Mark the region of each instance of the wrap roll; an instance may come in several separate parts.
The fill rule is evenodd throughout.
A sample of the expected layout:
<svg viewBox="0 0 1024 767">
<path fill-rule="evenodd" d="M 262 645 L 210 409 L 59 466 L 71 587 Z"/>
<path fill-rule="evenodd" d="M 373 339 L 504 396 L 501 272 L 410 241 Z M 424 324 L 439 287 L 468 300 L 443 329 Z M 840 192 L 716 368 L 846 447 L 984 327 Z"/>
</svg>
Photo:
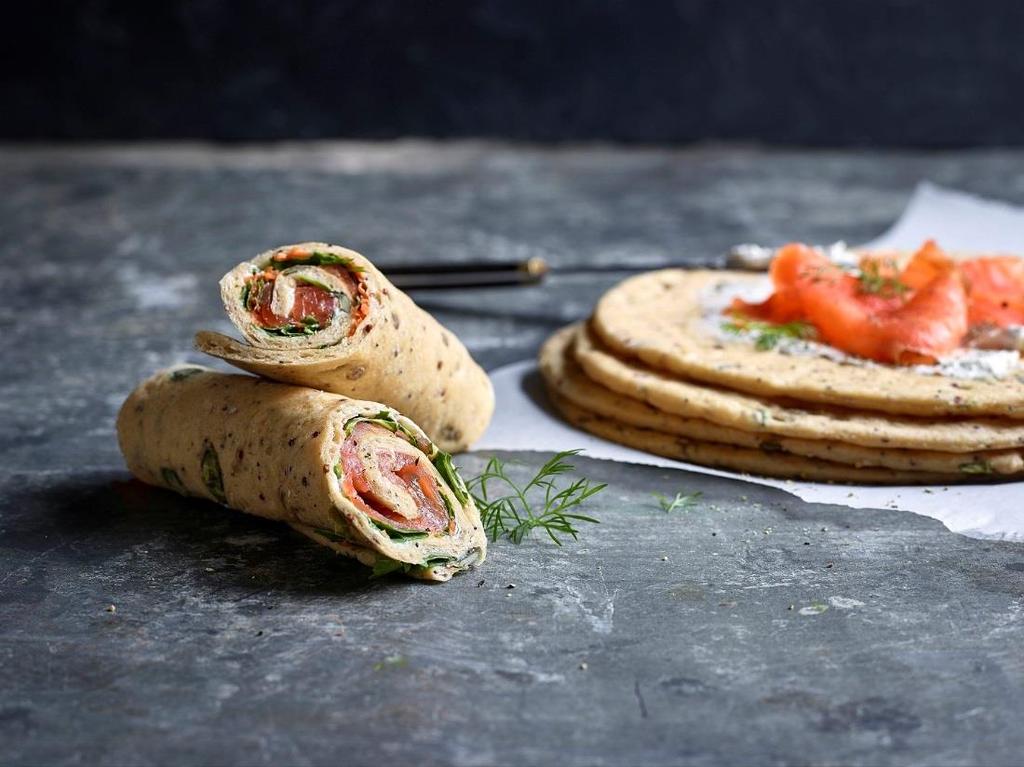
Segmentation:
<svg viewBox="0 0 1024 767">
<path fill-rule="evenodd" d="M 196 366 L 181 366 L 157 373 L 134 390 L 122 407 L 117 420 L 118 439 L 129 470 L 140 480 L 266 518 L 284 521 L 319 543 L 385 573 L 397 569 L 427 580 L 443 581 L 486 558 L 486 540 L 477 510 L 449 455 L 435 446 L 415 423 L 384 405 L 309 389 L 278 384 L 250 376 L 224 374 Z"/>
<path fill-rule="evenodd" d="M 203 331 L 196 336 L 197 347 L 240 368 L 279 381 L 321 389 L 359 399 L 372 399 L 400 409 L 419 424 L 442 449 L 453 453 L 464 449 L 482 434 L 493 414 L 494 398 L 491 382 L 458 339 L 393 285 L 362 254 L 319 242 L 278 247 L 235 267 L 220 280 L 221 295 L 229 317 L 245 339 L 244 343 L 215 332 Z"/>
</svg>

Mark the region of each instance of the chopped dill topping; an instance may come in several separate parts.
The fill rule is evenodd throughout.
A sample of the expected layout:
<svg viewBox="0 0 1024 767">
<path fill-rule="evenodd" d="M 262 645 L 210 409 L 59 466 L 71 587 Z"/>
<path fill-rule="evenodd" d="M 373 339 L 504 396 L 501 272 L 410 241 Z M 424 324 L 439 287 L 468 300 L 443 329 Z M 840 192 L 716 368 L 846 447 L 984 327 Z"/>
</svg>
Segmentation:
<svg viewBox="0 0 1024 767">
<path fill-rule="evenodd" d="M 755 348 L 762 351 L 774 349 L 782 339 L 789 338 L 803 340 L 814 340 L 818 334 L 812 324 L 800 321 L 778 324 L 737 317 L 723 324 L 722 329 L 731 334 L 740 335 L 748 333 L 752 334 L 755 340 Z"/>
</svg>

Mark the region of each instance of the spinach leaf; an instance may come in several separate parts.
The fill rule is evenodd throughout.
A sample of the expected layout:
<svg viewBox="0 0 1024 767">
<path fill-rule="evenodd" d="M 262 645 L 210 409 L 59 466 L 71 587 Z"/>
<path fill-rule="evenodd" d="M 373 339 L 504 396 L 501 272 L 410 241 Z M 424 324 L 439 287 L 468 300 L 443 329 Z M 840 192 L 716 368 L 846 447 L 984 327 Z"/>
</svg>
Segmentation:
<svg viewBox="0 0 1024 767">
<path fill-rule="evenodd" d="M 206 442 L 201 459 L 201 475 L 204 484 L 216 501 L 223 504 L 228 504 L 224 488 L 223 477 L 216 450 L 210 442 Z"/>
<path fill-rule="evenodd" d="M 312 335 L 322 329 L 319 323 L 314 317 L 304 317 L 301 324 L 292 323 L 274 328 L 269 328 L 265 327 L 261 329 L 268 334 L 286 337 L 292 337 L 308 335 Z"/>
<path fill-rule="evenodd" d="M 204 372 L 203 368 L 197 367 L 185 367 L 174 370 L 169 377 L 171 381 L 180 381 L 201 373 Z"/>
<path fill-rule="evenodd" d="M 352 543 L 349 539 L 339 532 L 325 528 L 314 527 L 313 530 L 320 535 L 329 540 L 340 543 Z"/>
<path fill-rule="evenodd" d="M 430 533 L 423 531 L 411 530 L 395 527 L 376 519 L 369 520 L 378 528 L 386 533 L 390 539 L 398 541 L 405 541 L 422 539 L 427 537 Z"/>
<path fill-rule="evenodd" d="M 167 487 L 181 494 L 187 494 L 186 489 L 177 472 L 173 468 L 164 467 L 160 470 L 163 481 Z"/>
<path fill-rule="evenodd" d="M 428 557 L 423 563 L 415 564 L 405 563 L 394 560 L 381 558 L 374 564 L 373 571 L 370 577 L 374 579 L 399 571 L 405 574 L 409 574 L 418 570 L 423 570 L 438 566 L 450 564 L 455 558 L 446 556 Z"/>
<path fill-rule="evenodd" d="M 992 466 L 987 460 L 980 460 L 962 464 L 958 467 L 960 471 L 967 474 L 974 474 L 978 475 L 989 474 L 995 472 Z"/>
<path fill-rule="evenodd" d="M 438 450 L 432 461 L 435 468 L 444 480 L 460 503 L 464 504 L 468 501 L 469 495 L 467 488 L 457 471 L 452 462 L 451 455 L 443 451 Z"/>
<path fill-rule="evenodd" d="M 351 272 L 363 272 L 363 268 L 355 264 L 350 258 L 327 252 L 315 251 L 308 256 L 299 258 L 290 258 L 286 260 L 271 260 L 267 267 L 277 270 L 281 270 L 294 266 L 308 265 L 319 266 L 328 266 L 337 265 L 342 266 Z"/>
<path fill-rule="evenodd" d="M 385 558 L 379 558 L 375 563 L 372 570 L 371 579 L 376 579 L 397 571 L 404 573 L 408 573 L 413 569 L 414 565 Z"/>
</svg>

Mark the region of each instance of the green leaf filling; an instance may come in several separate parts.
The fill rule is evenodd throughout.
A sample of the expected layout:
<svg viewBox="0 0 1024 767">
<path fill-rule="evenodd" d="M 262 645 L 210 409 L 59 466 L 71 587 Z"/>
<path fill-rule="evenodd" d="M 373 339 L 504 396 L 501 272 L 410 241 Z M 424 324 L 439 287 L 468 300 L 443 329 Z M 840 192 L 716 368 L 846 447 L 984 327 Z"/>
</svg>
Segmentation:
<svg viewBox="0 0 1024 767">
<path fill-rule="evenodd" d="M 341 533 L 333 530 L 317 527 L 312 528 L 315 532 L 329 540 L 341 543 L 352 543 L 349 539 Z"/>
<path fill-rule="evenodd" d="M 208 442 L 204 444 L 204 449 L 201 459 L 201 475 L 204 484 L 215 500 L 223 504 L 228 504 L 224 489 L 223 476 L 216 451 L 212 444 Z"/>
<path fill-rule="evenodd" d="M 407 563 L 401 562 L 385 558 L 379 558 L 375 563 L 372 569 L 371 579 L 379 578 L 398 571 L 405 573 L 409 573 L 414 566 Z"/>
<path fill-rule="evenodd" d="M 243 305 L 247 311 L 255 311 L 258 307 L 259 299 L 261 295 L 263 287 L 267 281 L 260 277 L 256 277 L 247 281 L 244 286 L 242 291 L 241 298 Z"/>
<path fill-rule="evenodd" d="M 422 449 L 421 438 L 414 430 L 397 420 L 391 411 L 383 410 L 371 416 L 355 416 L 346 422 L 344 428 L 346 436 L 350 435 L 357 424 L 361 422 L 367 422 L 377 425 L 394 433 L 401 433 L 414 446 Z"/>
<path fill-rule="evenodd" d="M 183 368 L 178 368 L 171 373 L 169 377 L 171 381 L 180 381 L 204 372 L 203 368 L 197 367 L 185 367 Z"/>
<path fill-rule="evenodd" d="M 173 468 L 164 467 L 160 470 L 163 481 L 167 487 L 181 494 L 186 494 L 186 489 L 177 472 Z"/>
<path fill-rule="evenodd" d="M 391 526 L 379 520 L 371 518 L 371 522 L 379 529 L 386 533 L 390 539 L 398 541 L 406 541 L 422 539 L 427 537 L 429 533 L 424 531 L 410 530 L 405 530 Z"/>
<path fill-rule="evenodd" d="M 355 273 L 364 272 L 363 268 L 355 264 L 351 258 L 327 252 L 314 251 L 307 257 L 282 260 L 271 260 L 266 267 L 279 271 L 294 266 L 308 265 L 319 266 L 326 266 L 339 265 Z"/>
<path fill-rule="evenodd" d="M 398 428 L 398 424 L 391 412 L 386 410 L 382 410 L 376 414 L 369 416 L 355 416 L 349 419 L 345 424 L 344 428 L 346 436 L 350 435 L 357 424 L 361 422 L 367 422 L 375 424 L 384 428 L 394 433 Z"/>
<path fill-rule="evenodd" d="M 992 465 L 988 461 L 982 460 L 961 464 L 959 467 L 960 471 L 967 474 L 973 474 L 977 475 L 990 474 L 994 472 Z"/>
<path fill-rule="evenodd" d="M 418 565 L 380 557 L 375 563 L 370 578 L 374 579 L 382 577 L 392 573 L 399 572 L 406 574 L 414 573 L 418 570 L 426 570 L 435 567 L 450 564 L 455 558 L 442 556 L 428 558 Z"/>
<path fill-rule="evenodd" d="M 317 320 L 311 316 L 303 317 L 301 324 L 292 322 L 286 325 L 273 328 L 262 327 L 262 330 L 268 334 L 285 337 L 304 336 L 312 335 L 321 330 L 321 326 Z"/>
<path fill-rule="evenodd" d="M 319 280 L 307 274 L 295 274 L 294 278 L 297 282 L 301 282 L 319 288 L 328 292 L 334 293 L 330 286 Z"/>
<path fill-rule="evenodd" d="M 453 493 L 460 504 L 465 504 L 469 498 L 469 493 L 465 484 L 459 475 L 452 461 L 451 455 L 439 449 L 431 461 L 433 465 Z"/>
</svg>

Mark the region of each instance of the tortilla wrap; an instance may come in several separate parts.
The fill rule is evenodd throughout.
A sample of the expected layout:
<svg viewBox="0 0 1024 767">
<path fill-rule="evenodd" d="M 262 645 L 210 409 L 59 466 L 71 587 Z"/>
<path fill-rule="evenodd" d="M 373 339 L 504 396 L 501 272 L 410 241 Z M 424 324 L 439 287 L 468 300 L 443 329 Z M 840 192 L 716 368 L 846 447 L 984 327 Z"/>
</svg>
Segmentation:
<svg viewBox="0 0 1024 767">
<path fill-rule="evenodd" d="M 748 283 L 765 278 L 740 272 L 669 269 L 634 276 L 613 288 L 599 300 L 593 318 L 593 329 L 602 342 L 619 356 L 633 358 L 673 375 L 762 396 L 785 398 L 903 415 L 968 417 L 992 415 L 1024 419 L 1024 369 L 999 380 L 964 380 L 919 373 L 909 368 L 889 365 L 856 365 L 822 357 L 785 354 L 776 350 L 758 350 L 738 340 L 723 339 L 708 330 L 702 313 L 701 294 L 718 286 Z"/>
<path fill-rule="evenodd" d="M 384 571 L 397 569 L 427 580 L 443 581 L 486 558 L 486 542 L 478 511 L 446 453 L 440 451 L 412 421 L 383 405 L 241 375 L 227 375 L 193 365 L 163 370 L 137 387 L 122 406 L 117 422 L 118 440 L 129 469 L 139 480 L 270 519 L 283 521 L 334 551 Z"/>
<path fill-rule="evenodd" d="M 197 348 L 245 370 L 278 381 L 311 387 L 360 399 L 376 400 L 407 413 L 445 452 L 463 451 L 483 433 L 493 413 L 494 397 L 491 382 L 458 339 L 393 285 L 362 255 L 341 247 L 320 243 L 304 243 L 272 249 L 233 268 L 220 281 L 221 296 L 229 317 L 244 337 L 245 343 L 215 332 L 198 332 L 195 341 Z M 332 319 L 324 323 L 295 324 L 270 330 L 259 323 L 250 307 L 255 301 L 254 285 L 263 285 L 264 273 L 276 278 L 269 284 L 275 310 L 284 315 L 294 308 L 299 286 L 322 288 L 335 298 Z"/>
<path fill-rule="evenodd" d="M 1024 451 L 1012 450 L 964 453 L 865 447 L 828 439 L 799 439 L 769 433 L 735 429 L 700 418 L 688 418 L 663 412 L 644 402 L 613 391 L 589 379 L 572 356 L 576 338 L 582 329 L 579 324 L 558 330 L 543 346 L 539 358 L 541 371 L 548 389 L 581 408 L 626 425 L 650 429 L 702 441 L 728 444 L 770 452 L 777 451 L 854 466 L 873 466 L 906 471 L 926 471 L 947 474 L 955 473 L 1012 475 L 1024 472 Z"/>
<path fill-rule="evenodd" d="M 816 481 L 863 484 L 950 484 L 967 479 L 963 474 L 946 475 L 928 472 L 912 472 L 873 467 L 857 467 L 780 452 L 767 453 L 759 450 L 696 440 L 655 430 L 636 427 L 603 417 L 578 406 L 556 393 L 549 393 L 550 399 L 568 422 L 598 437 L 646 452 L 686 462 L 755 475 Z"/>
</svg>

